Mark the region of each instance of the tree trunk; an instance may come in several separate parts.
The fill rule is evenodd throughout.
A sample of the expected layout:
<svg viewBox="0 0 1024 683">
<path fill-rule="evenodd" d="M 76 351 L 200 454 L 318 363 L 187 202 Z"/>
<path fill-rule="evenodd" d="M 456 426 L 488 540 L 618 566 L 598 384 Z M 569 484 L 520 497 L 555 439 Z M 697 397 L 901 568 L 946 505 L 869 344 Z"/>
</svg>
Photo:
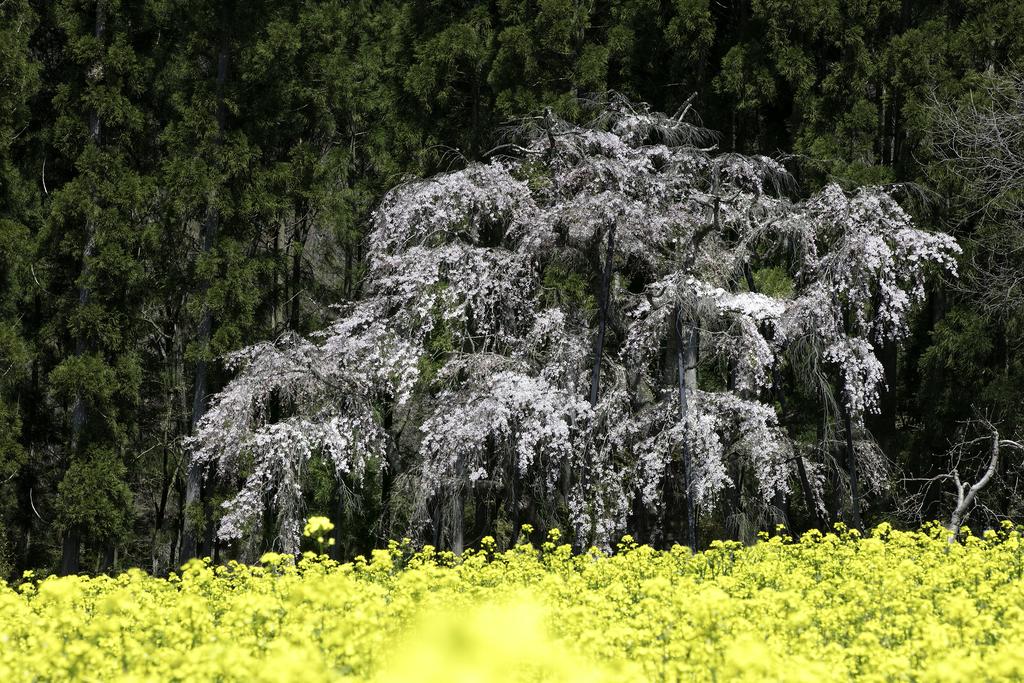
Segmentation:
<svg viewBox="0 0 1024 683">
<path fill-rule="evenodd" d="M 811 517 L 813 528 L 824 530 L 826 524 L 821 518 L 816 504 L 807 473 L 805 464 L 802 456 L 797 455 L 796 459 L 798 474 L 800 481 L 800 485 L 803 492 L 805 504 L 808 509 L 808 513 Z"/>
<path fill-rule="evenodd" d="M 400 456 L 398 452 L 397 443 L 391 442 L 386 451 L 386 459 L 381 476 L 380 521 L 380 532 L 378 536 L 386 541 L 391 534 L 392 519 L 391 510 L 391 499 L 395 480 L 397 476 L 400 463 Z M 382 418 L 382 423 L 384 431 L 389 434 L 392 432 L 394 421 L 393 406 L 389 403 L 384 406 Z"/>
<path fill-rule="evenodd" d="M 66 576 L 76 574 L 80 571 L 80 556 L 81 534 L 80 530 L 77 526 L 73 526 L 65 531 L 62 544 L 62 558 L 60 566 L 60 576 Z"/>
<path fill-rule="evenodd" d="M 88 303 L 90 296 L 87 280 L 91 270 L 91 260 L 95 247 L 95 226 L 89 221 L 86 226 L 87 232 L 87 241 L 84 247 L 81 264 L 80 284 L 78 294 L 78 306 L 83 309 Z M 81 444 L 81 435 L 87 420 L 87 412 L 84 399 L 80 394 L 76 394 L 71 421 L 72 431 L 70 447 L 73 454 L 77 453 Z M 86 353 L 89 345 L 87 338 L 79 331 L 75 344 L 74 356 L 78 358 Z"/>
<path fill-rule="evenodd" d="M 346 238 L 346 242 L 344 247 L 345 255 L 345 263 L 343 283 L 343 294 L 346 299 L 352 298 L 353 292 L 353 252 L 355 248 L 351 243 L 350 239 Z"/>
<path fill-rule="evenodd" d="M 594 363 L 591 377 L 590 404 L 595 407 L 599 399 L 600 381 L 600 367 L 603 354 L 610 299 L 611 280 L 613 269 L 615 234 L 615 224 L 613 223 L 609 230 L 607 244 L 605 262 L 603 266 L 599 294 L 598 331 L 595 339 L 594 354 Z"/>
<path fill-rule="evenodd" d="M 464 487 L 457 483 L 457 488 L 453 495 L 452 507 L 451 534 L 451 550 L 457 555 L 461 555 L 464 549 L 464 532 L 465 498 Z"/>
<path fill-rule="evenodd" d="M 600 393 L 600 373 L 607 327 L 614 256 L 615 225 L 613 222 L 608 233 L 605 260 L 602 269 L 598 295 L 598 331 L 595 337 L 593 366 L 592 370 L 589 401 L 592 407 L 597 405 Z M 580 480 L 584 496 L 588 495 L 590 480 L 589 474 L 591 466 L 591 447 L 589 443 L 585 448 L 583 459 L 583 471 L 580 476 Z M 567 489 L 571 487 L 571 482 L 567 482 Z M 583 539 L 576 539 L 577 543 L 583 541 Z"/>
<path fill-rule="evenodd" d="M 773 506 L 775 510 L 775 522 L 782 525 L 788 529 L 790 528 L 789 516 L 788 512 L 789 506 L 789 500 L 784 491 L 777 491 L 773 499 Z"/>
<path fill-rule="evenodd" d="M 870 432 L 877 442 L 883 453 L 888 457 L 895 453 L 897 433 L 897 412 L 898 408 L 896 390 L 899 383 L 898 370 L 898 348 L 896 342 L 891 340 L 883 343 L 878 350 L 878 358 L 882 365 L 884 373 L 884 384 L 879 389 L 879 410 L 877 414 L 869 417 L 868 427 Z"/>
<path fill-rule="evenodd" d="M 478 543 L 482 537 L 487 535 L 490 524 L 487 495 L 482 486 L 477 482 L 473 488 L 473 507 L 474 505 L 473 524 L 470 533 L 470 543 Z"/>
<path fill-rule="evenodd" d="M 797 470 L 804 501 L 812 521 L 812 527 L 824 531 L 826 524 L 819 514 L 810 483 L 803 457 L 796 454 Z M 788 413 L 786 392 L 783 388 L 782 378 L 777 366 L 772 372 L 774 393 L 781 409 L 783 423 Z M 745 270 L 748 275 L 748 283 L 751 287 L 751 291 L 756 291 L 753 287 L 753 279 L 748 265 Z M 818 442 L 822 439 L 819 435 Z"/>
<path fill-rule="evenodd" d="M 444 488 L 442 485 L 428 503 L 428 511 L 430 519 L 430 529 L 427 537 L 429 543 L 437 549 L 440 549 L 442 540 L 443 513 L 442 509 L 444 494 Z"/>
<path fill-rule="evenodd" d="M 991 431 L 992 444 L 989 462 L 983 475 L 975 484 L 970 486 L 965 482 L 961 482 L 958 471 L 954 468 L 953 475 L 957 496 L 957 505 L 951 514 L 947 529 L 950 533 L 950 543 L 955 542 L 961 527 L 975 502 L 978 494 L 990 481 L 996 473 L 999 461 L 1001 440 L 999 432 L 993 427 Z M 1019 445 L 1015 442 L 1008 442 L 1014 445 Z"/>
<path fill-rule="evenodd" d="M 289 315 L 289 328 L 294 331 L 299 331 L 301 316 L 301 268 L 304 249 L 309 234 L 309 230 L 307 214 L 308 210 L 305 201 L 298 201 L 296 205 L 296 235 L 294 241 L 294 250 L 292 254 L 291 273 L 289 292 L 291 297 Z"/>
<path fill-rule="evenodd" d="M 201 469 L 189 459 L 185 499 L 184 520 L 179 561 L 183 564 L 194 557 L 202 549 L 198 547 L 198 508 L 201 504 L 204 475 Z M 197 335 L 201 353 L 196 363 L 190 432 L 195 433 L 196 426 L 205 412 L 208 389 L 208 361 L 206 357 L 213 326 L 212 311 L 204 300 L 202 317 Z M 222 142 L 226 123 L 226 111 L 223 92 L 227 77 L 228 57 L 226 46 L 219 51 L 216 81 L 218 145 Z M 209 254 L 214 247 L 219 227 L 219 214 L 214 197 L 210 196 L 203 225 L 203 238 L 202 251 L 204 255 Z M 204 299 L 211 284 L 207 278 L 200 285 L 199 296 Z M 208 527 L 210 520 L 205 520 Z"/>
<path fill-rule="evenodd" d="M 699 356 L 698 338 L 698 329 L 693 322 L 687 321 L 684 328 L 681 306 L 677 305 L 673 315 L 676 346 L 678 383 L 679 418 L 684 430 L 688 431 L 689 395 L 695 392 L 697 384 L 696 368 Z M 697 512 L 694 498 L 692 456 L 688 441 L 684 439 L 682 448 L 683 462 L 684 495 L 686 503 L 686 518 L 687 522 L 686 543 L 693 551 L 697 551 Z M 721 231 L 720 202 L 720 166 L 716 163 L 712 171 L 711 187 L 714 200 L 711 229 L 717 233 Z M 689 270 L 696 256 L 696 246 L 683 260 L 683 268 Z"/>
<path fill-rule="evenodd" d="M 91 262 L 96 242 L 96 227 L 89 218 L 86 224 L 86 242 L 83 249 L 78 297 L 79 308 L 83 308 L 89 303 L 90 293 L 88 279 L 91 268 Z M 79 568 L 80 538 L 80 530 L 76 529 L 67 530 L 62 547 L 61 574 L 76 574 Z M 70 448 L 72 457 L 76 457 L 81 447 L 81 438 L 87 419 L 87 413 L 84 397 L 77 393 L 71 417 L 71 426 L 72 430 Z M 102 42 L 105 32 L 106 13 L 105 0 L 97 0 L 94 34 L 98 41 Z M 101 141 L 101 121 L 98 113 L 95 109 L 90 112 L 88 125 L 90 140 L 94 146 L 99 146 Z M 88 349 L 88 339 L 79 331 L 75 343 L 74 357 L 81 357 Z"/>
<path fill-rule="evenodd" d="M 346 513 L 345 498 L 345 485 L 343 481 L 339 480 L 337 498 L 335 506 L 333 535 L 334 543 L 331 553 L 332 558 L 339 562 L 343 561 L 345 556 L 343 531 Z"/>
<path fill-rule="evenodd" d="M 677 351 L 679 418 L 681 423 L 687 425 L 689 406 L 688 395 L 696 389 L 697 331 L 693 323 L 687 323 L 685 334 L 683 328 L 684 324 L 681 318 L 681 310 L 676 308 L 674 328 L 676 337 Z M 688 444 L 684 439 L 683 448 L 683 464 L 684 494 L 686 502 L 687 532 L 686 542 L 689 547 L 697 551 L 696 508 L 693 493 L 692 464 L 692 455 Z"/>
<path fill-rule="evenodd" d="M 653 539 L 651 538 L 650 523 L 650 516 L 647 506 L 644 502 L 642 492 L 638 490 L 634 492 L 632 503 L 632 519 L 629 527 L 634 529 L 634 535 L 638 542 L 642 544 L 653 544 Z"/>
<path fill-rule="evenodd" d="M 853 527 L 863 532 L 863 526 L 861 518 L 859 491 L 859 476 L 857 466 L 856 452 L 853 445 L 853 431 L 852 420 L 848 410 L 844 405 L 843 413 L 847 460 L 849 474 L 851 497 L 851 520 Z"/>
<path fill-rule="evenodd" d="M 117 551 L 115 543 L 111 540 L 100 545 L 102 554 L 99 561 L 99 573 L 106 574 L 114 572 L 116 569 L 115 565 L 116 563 Z"/>
<path fill-rule="evenodd" d="M 274 258 L 273 284 L 271 292 L 271 335 L 276 338 L 286 325 L 287 318 L 286 309 L 288 295 L 286 289 L 288 280 L 282 270 L 287 268 L 281 264 L 287 264 L 287 241 L 285 235 L 286 220 L 281 216 L 277 222 L 277 229 L 274 234 L 272 249 Z"/>
</svg>

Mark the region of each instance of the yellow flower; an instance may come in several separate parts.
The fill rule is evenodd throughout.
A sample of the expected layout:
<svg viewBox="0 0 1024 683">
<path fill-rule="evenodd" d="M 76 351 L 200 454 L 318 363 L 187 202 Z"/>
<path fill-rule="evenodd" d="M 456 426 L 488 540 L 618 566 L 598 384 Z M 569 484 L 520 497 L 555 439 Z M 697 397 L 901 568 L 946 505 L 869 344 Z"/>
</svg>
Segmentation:
<svg viewBox="0 0 1024 683">
<path fill-rule="evenodd" d="M 526 541 L 499 553 L 493 538 L 481 540 L 481 552 L 452 553 L 427 546 L 415 553 L 411 541 L 394 542 L 346 565 L 308 551 L 297 564 L 292 554 L 266 553 L 257 566 L 196 560 L 166 580 L 131 571 L 116 577 L 24 577 L 17 587 L 0 583 L 0 680 L 222 681 L 533 681 L 734 681 L 1018 680 L 1024 677 L 1024 566 L 1017 526 L 952 545 L 941 524 L 906 533 L 881 524 L 865 539 L 841 526 L 836 533 L 809 532 L 793 544 L 780 535 L 750 546 L 723 540 L 696 554 L 680 545 L 663 552 L 624 537 L 621 552 L 610 554 L 594 548 L 578 556 L 552 532 L 539 550 Z M 332 541 L 322 523 L 311 518 L 312 540 Z"/>
<path fill-rule="evenodd" d="M 331 532 L 334 528 L 334 524 L 326 517 L 320 516 L 313 516 L 308 519 L 304 528 L 303 533 L 304 537 L 320 537 Z"/>
</svg>

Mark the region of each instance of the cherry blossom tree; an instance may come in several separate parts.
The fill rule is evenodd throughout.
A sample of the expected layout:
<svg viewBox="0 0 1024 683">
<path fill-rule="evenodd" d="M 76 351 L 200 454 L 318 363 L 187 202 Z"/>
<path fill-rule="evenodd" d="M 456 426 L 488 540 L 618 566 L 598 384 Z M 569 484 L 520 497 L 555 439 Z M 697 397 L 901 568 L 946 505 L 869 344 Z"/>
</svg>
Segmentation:
<svg viewBox="0 0 1024 683">
<path fill-rule="evenodd" d="M 715 153 L 709 133 L 688 122 L 689 105 L 670 117 L 615 96 L 592 125 L 579 128 L 548 114 L 521 125 L 513 139 L 464 169 L 401 185 L 388 194 L 374 217 L 362 300 L 342 304 L 335 324 L 311 338 L 287 337 L 244 350 L 231 358 L 236 377 L 217 397 L 190 443 L 197 467 L 216 467 L 223 479 L 238 482 L 238 494 L 226 503 L 218 534 L 225 539 L 250 539 L 271 523 L 284 550 L 296 550 L 301 528 L 304 472 L 314 457 L 327 462 L 339 477 L 382 473 L 381 497 L 386 505 L 404 505 L 411 529 L 382 528 L 382 534 L 410 531 L 460 552 L 466 541 L 464 523 L 471 504 L 479 533 L 494 525 L 499 512 L 512 522 L 568 526 L 577 544 L 608 544 L 643 517 L 648 539 L 696 545 L 699 512 L 720 506 L 736 471 L 749 477 L 758 498 L 770 502 L 799 485 L 812 505 L 822 507 L 822 465 L 798 456 L 776 408 L 781 368 L 837 405 L 844 415 L 855 516 L 859 470 L 874 476 L 881 466 L 857 461 L 854 436 L 864 434 L 863 415 L 876 408 L 882 376 L 874 345 L 906 334 L 908 316 L 932 270 L 953 270 L 958 246 L 947 236 L 920 231 L 884 188 L 864 188 L 850 196 L 834 185 L 805 201 L 793 200 L 793 183 L 782 166 L 769 158 Z M 790 284 L 786 292 L 760 292 L 753 271 L 772 266 Z M 585 300 L 567 296 L 568 282 L 585 291 Z"/>
</svg>

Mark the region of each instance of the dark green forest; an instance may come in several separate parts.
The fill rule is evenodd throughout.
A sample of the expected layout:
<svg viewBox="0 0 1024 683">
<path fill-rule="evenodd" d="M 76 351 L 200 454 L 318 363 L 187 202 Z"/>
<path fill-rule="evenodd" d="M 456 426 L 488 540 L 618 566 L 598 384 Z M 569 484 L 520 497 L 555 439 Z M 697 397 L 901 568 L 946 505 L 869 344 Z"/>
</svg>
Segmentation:
<svg viewBox="0 0 1024 683">
<path fill-rule="evenodd" d="M 965 481 L 976 481 L 989 462 L 979 423 L 1011 439 L 1024 427 L 1024 289 L 1014 272 L 1024 272 L 1024 234 L 1017 219 L 1022 187 L 964 161 L 956 140 L 957 116 L 997 101 L 1024 55 L 1024 5 L 1016 0 L 621 0 L 402 1 L 0 0 L 0 577 L 31 567 L 56 572 L 103 572 L 135 566 L 163 574 L 194 555 L 232 556 L 213 536 L 227 484 L 192 472 L 199 503 L 185 505 L 190 482 L 188 438 L 216 393 L 233 377 L 224 354 L 289 332 L 310 333 L 331 321 L 337 302 L 360 298 L 371 215 L 389 187 L 481 160 L 504 141 L 509 124 L 547 109 L 565 121 L 586 121 L 589 104 L 613 93 L 670 113 L 689 101 L 720 151 L 768 155 L 783 163 L 805 196 L 833 182 L 848 190 L 867 184 L 897 188 L 919 227 L 953 234 L 963 247 L 959 278 L 936 279 L 913 317 L 908 342 L 879 349 L 887 386 L 867 427 L 895 472 L 887 489 L 862 491 L 857 510 L 866 525 L 886 520 L 907 526 L 949 517 L 957 501 L 953 485 L 921 486 L 954 467 Z M 336 553 L 347 559 L 398 536 L 374 479 L 344 486 L 311 467 L 307 508 L 338 521 Z M 1020 454 L 1006 449 L 970 520 L 981 527 L 1021 515 Z M 795 502 L 786 519 L 797 530 L 851 520 L 845 479 L 836 478 L 826 519 Z M 797 397 L 781 408 L 790 429 L 814 436 L 821 423 L 814 402 Z M 701 538 L 744 538 L 750 529 L 729 522 L 727 511 L 702 520 Z M 998 159 L 1024 147 L 1016 129 L 1006 144 Z M 555 284 L 564 291 L 588 285 L 572 281 Z"/>
</svg>

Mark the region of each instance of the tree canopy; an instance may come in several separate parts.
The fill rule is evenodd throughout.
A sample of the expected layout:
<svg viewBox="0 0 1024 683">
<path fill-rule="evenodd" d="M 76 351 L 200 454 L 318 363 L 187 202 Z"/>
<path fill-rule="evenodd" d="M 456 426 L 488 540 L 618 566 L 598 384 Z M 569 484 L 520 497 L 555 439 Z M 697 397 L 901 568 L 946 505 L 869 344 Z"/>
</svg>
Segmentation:
<svg viewBox="0 0 1024 683">
<path fill-rule="evenodd" d="M 577 543 L 602 542 L 626 530 L 655 543 L 748 539 L 784 520 L 793 529 L 950 516 L 957 492 L 922 482 L 979 481 L 990 465 L 989 425 L 1005 440 L 1020 440 L 1022 388 L 1019 270 L 1019 109 L 1024 8 L 1017 2 L 627 0 L 623 2 L 368 0 L 236 1 L 7 0 L 0 13 L 0 576 L 31 567 L 72 573 L 138 566 L 163 574 L 191 556 L 236 557 L 287 546 L 300 511 L 332 518 L 338 558 L 365 552 L 406 531 L 438 546 L 474 545 L 485 532 L 512 544 L 522 523 L 571 530 Z M 1006 452 L 965 521 L 989 525 L 1020 514 L 1015 450 Z"/>
<path fill-rule="evenodd" d="M 821 446 L 788 437 L 774 405 L 777 393 L 804 390 L 819 395 L 826 417 L 836 404 L 848 424 L 850 479 L 861 469 L 876 489 L 887 486 L 885 458 L 862 435 L 865 414 L 876 411 L 884 373 L 874 345 L 905 338 L 912 305 L 924 299 L 926 273 L 937 266 L 954 272 L 959 246 L 950 236 L 919 231 L 899 204 L 881 188 L 863 188 L 850 197 L 834 184 L 801 203 L 784 196 L 789 174 L 771 158 L 716 153 L 693 145 L 704 133 L 678 115 L 667 116 L 616 97 L 588 128 L 565 123 L 549 114 L 523 128 L 524 141 L 508 143 L 489 161 L 397 187 L 384 198 L 367 241 L 368 268 L 361 299 L 344 307 L 334 325 L 307 338 L 290 335 L 234 354 L 238 374 L 217 397 L 194 438 L 197 466 L 214 461 L 221 479 L 244 478 L 241 492 L 229 501 L 218 534 L 223 540 L 259 535 L 269 503 L 283 548 L 295 552 L 300 538 L 304 475 L 312 458 L 323 457 L 336 476 L 363 479 L 371 472 L 406 480 L 409 497 L 384 496 L 393 516 L 408 520 L 409 528 L 382 529 L 385 535 L 426 533 L 435 541 L 462 550 L 467 514 L 489 529 L 494 502 L 519 524 L 572 529 L 578 545 L 610 545 L 631 527 L 631 516 L 652 516 L 647 540 L 697 543 L 673 534 L 673 487 L 688 504 L 687 517 L 719 504 L 724 490 L 746 477 L 764 507 L 796 490 L 798 451 Z M 550 300 L 550 272 L 597 284 L 598 314 Z M 811 515 L 823 508 L 824 462 L 813 458 L 801 466 Z M 788 285 L 786 295 L 761 293 L 752 274 L 769 268 Z"/>
</svg>

